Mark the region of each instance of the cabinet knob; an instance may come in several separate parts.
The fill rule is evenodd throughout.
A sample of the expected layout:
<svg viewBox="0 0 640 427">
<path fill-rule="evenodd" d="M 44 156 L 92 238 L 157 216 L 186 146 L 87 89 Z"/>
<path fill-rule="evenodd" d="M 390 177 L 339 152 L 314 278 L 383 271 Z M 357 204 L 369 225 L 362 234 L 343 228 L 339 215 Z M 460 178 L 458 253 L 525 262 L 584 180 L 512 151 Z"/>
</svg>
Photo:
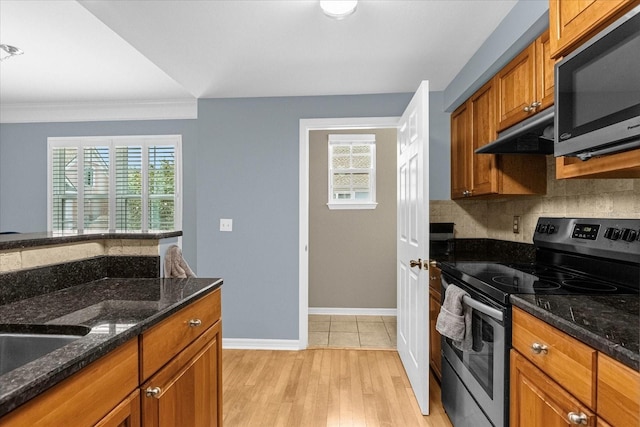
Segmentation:
<svg viewBox="0 0 640 427">
<path fill-rule="evenodd" d="M 588 417 L 586 414 L 582 413 L 569 412 L 567 416 L 568 419 L 571 424 L 578 425 L 587 425 L 588 421 Z"/>
<path fill-rule="evenodd" d="M 189 328 L 190 327 L 197 327 L 201 326 L 202 322 L 200 319 L 192 319 L 188 321 Z"/>
<path fill-rule="evenodd" d="M 542 105 L 541 102 L 537 101 L 535 101 L 530 104 L 530 105 L 523 107 L 523 110 L 526 112 L 533 112 L 539 107 Z"/>
<path fill-rule="evenodd" d="M 534 354 L 547 354 L 548 352 L 548 348 L 546 345 L 535 342 L 530 346 Z"/>
<path fill-rule="evenodd" d="M 162 391 L 160 387 L 150 387 L 145 390 L 146 397 L 152 397 L 159 398 Z"/>
</svg>

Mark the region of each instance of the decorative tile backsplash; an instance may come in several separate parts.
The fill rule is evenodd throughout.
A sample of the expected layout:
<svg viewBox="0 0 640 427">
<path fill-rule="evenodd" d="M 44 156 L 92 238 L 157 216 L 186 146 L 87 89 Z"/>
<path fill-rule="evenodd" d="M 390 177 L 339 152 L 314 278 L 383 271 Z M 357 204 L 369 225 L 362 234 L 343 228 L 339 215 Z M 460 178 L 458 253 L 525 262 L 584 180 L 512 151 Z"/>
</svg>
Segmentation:
<svg viewBox="0 0 640 427">
<path fill-rule="evenodd" d="M 640 179 L 583 179 L 555 180 L 555 159 L 551 156 L 547 156 L 547 194 L 543 196 L 528 196 L 483 200 L 437 200 L 430 201 L 430 222 L 455 222 L 455 238 L 488 238 L 519 242 L 532 243 L 533 231 L 539 216 L 640 218 Z M 520 233 L 515 235 L 512 231 L 513 215 L 520 216 Z"/>
</svg>

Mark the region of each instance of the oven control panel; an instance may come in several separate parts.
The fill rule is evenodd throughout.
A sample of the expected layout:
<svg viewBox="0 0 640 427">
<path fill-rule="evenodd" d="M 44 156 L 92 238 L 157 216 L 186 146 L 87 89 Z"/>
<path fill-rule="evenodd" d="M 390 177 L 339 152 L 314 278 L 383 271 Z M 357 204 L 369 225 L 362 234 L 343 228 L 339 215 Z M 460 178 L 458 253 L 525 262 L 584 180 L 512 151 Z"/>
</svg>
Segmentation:
<svg viewBox="0 0 640 427">
<path fill-rule="evenodd" d="M 640 219 L 592 218 L 562 218 L 540 217 L 536 226 L 533 240 L 537 246 L 589 255 L 630 261 L 640 264 Z"/>
</svg>

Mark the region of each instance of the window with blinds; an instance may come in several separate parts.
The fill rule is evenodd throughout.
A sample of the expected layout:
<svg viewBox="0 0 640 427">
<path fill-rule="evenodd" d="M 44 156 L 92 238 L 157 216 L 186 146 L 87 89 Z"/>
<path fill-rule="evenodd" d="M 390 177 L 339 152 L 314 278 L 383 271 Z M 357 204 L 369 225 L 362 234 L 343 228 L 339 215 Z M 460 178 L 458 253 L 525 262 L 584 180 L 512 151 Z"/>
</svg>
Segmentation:
<svg viewBox="0 0 640 427">
<path fill-rule="evenodd" d="M 94 230 L 125 231 L 160 231 L 177 230 L 181 228 L 180 171 L 181 136 L 146 136 L 142 137 L 64 138 L 49 138 L 49 229 L 56 232 Z"/>
<path fill-rule="evenodd" d="M 376 208 L 375 175 L 375 134 L 330 134 L 328 138 L 329 154 L 329 192 L 327 205 L 331 209 L 372 209 Z"/>
</svg>

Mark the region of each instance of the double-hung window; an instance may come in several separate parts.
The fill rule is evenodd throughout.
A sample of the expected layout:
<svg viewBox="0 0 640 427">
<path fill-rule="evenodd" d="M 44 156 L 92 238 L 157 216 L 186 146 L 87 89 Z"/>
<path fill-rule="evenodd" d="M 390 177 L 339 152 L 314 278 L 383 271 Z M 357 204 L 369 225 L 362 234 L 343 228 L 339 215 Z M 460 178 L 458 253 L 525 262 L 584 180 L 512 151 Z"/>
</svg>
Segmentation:
<svg viewBox="0 0 640 427">
<path fill-rule="evenodd" d="M 331 209 L 376 209 L 376 189 L 375 185 L 376 179 L 375 134 L 330 134 L 328 139 L 329 153 L 329 190 L 327 206 Z"/>
<path fill-rule="evenodd" d="M 95 231 L 168 231 L 181 229 L 181 138 L 178 134 L 157 136 L 92 137 L 48 138 L 48 229 L 55 232 Z"/>
</svg>

